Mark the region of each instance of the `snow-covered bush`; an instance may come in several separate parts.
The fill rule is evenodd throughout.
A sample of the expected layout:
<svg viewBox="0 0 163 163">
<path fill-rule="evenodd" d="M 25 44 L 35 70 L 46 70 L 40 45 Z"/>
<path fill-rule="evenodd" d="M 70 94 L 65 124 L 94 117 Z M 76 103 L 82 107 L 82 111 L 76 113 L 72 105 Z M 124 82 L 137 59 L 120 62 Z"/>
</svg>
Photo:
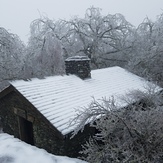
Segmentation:
<svg viewBox="0 0 163 163">
<path fill-rule="evenodd" d="M 83 150 L 81 152 L 88 162 L 93 163 L 107 163 L 112 162 L 116 163 L 123 162 L 132 162 L 136 163 L 143 162 L 163 162 L 163 126 L 162 128 L 163 120 L 163 102 L 161 95 L 155 94 L 150 89 L 147 94 L 139 91 L 130 92 L 130 94 L 128 94 L 128 98 L 122 98 L 129 104 L 127 107 L 119 109 L 116 104 L 116 102 L 113 97 L 109 101 L 103 100 L 102 104 L 94 100 L 89 107 L 84 110 L 78 115 L 77 119 L 82 123 L 78 126 L 78 130 L 82 128 L 84 123 L 91 121 L 91 126 L 95 127 L 97 131 L 94 137 L 90 138 L 89 142 L 83 145 Z M 134 98 L 137 102 L 133 103 Z"/>
</svg>

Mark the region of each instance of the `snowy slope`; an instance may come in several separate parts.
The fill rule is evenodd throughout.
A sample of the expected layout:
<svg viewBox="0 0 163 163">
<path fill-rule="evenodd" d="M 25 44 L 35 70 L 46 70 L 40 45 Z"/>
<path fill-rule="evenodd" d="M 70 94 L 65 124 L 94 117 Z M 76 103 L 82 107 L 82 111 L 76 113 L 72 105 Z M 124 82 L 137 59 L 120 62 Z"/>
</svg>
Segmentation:
<svg viewBox="0 0 163 163">
<path fill-rule="evenodd" d="M 69 122 L 76 114 L 75 110 L 88 105 L 92 100 L 93 96 L 96 100 L 104 98 L 108 98 L 112 96 L 117 97 L 115 96 L 125 95 L 129 91 L 138 89 L 143 91 L 145 90 L 144 86 L 147 84 L 145 80 L 119 67 L 112 67 L 110 68 L 94 70 L 91 73 L 91 78 L 86 80 L 82 80 L 74 75 L 69 75 L 48 77 L 44 79 L 33 79 L 29 81 L 25 81 L 21 80 L 11 82 L 12 85 L 28 100 L 57 128 L 63 135 L 65 135 L 73 130 L 76 126 L 69 126 Z"/>
<path fill-rule="evenodd" d="M 0 136 L 0 163 L 87 163 L 84 161 L 80 161 L 82 160 L 61 156 L 57 156 L 50 154 L 44 150 L 42 149 L 37 148 L 19 140 L 10 135 L 3 133 L 1 133 Z"/>
</svg>

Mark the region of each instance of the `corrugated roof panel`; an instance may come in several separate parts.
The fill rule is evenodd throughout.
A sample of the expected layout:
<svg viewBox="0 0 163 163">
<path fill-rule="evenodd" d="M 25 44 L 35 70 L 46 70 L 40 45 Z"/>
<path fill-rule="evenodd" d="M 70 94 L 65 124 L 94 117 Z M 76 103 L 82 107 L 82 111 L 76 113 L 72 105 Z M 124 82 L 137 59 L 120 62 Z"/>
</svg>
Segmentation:
<svg viewBox="0 0 163 163">
<path fill-rule="evenodd" d="M 69 122 L 76 114 L 75 109 L 80 109 L 80 108 L 88 105 L 92 100 L 92 96 L 96 99 L 109 98 L 110 96 L 121 95 L 125 95 L 129 91 L 137 89 L 145 90 L 144 85 L 146 85 L 146 81 L 139 77 L 119 67 L 108 68 L 95 70 L 94 69 L 91 73 L 92 78 L 84 80 L 82 80 L 74 75 L 66 76 L 68 75 L 62 76 L 58 76 L 48 77 L 44 79 L 32 79 L 28 81 L 15 81 L 11 82 L 12 85 L 40 111 L 60 132 L 64 135 L 72 131 L 75 126 L 69 126 Z"/>
</svg>

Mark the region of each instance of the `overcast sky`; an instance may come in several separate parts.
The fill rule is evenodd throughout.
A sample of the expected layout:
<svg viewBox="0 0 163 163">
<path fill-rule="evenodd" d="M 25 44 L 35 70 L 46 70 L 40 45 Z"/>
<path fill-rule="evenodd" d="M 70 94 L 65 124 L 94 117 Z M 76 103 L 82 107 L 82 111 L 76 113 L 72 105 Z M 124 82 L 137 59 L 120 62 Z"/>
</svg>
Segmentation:
<svg viewBox="0 0 163 163">
<path fill-rule="evenodd" d="M 29 35 L 29 29 L 30 23 L 34 20 L 38 18 L 42 15 L 46 16 L 51 19 L 55 19 L 56 20 L 60 18 L 63 19 L 68 19 L 76 15 L 80 17 L 84 17 L 84 12 L 85 14 L 86 9 L 92 6 L 102 8 L 102 14 L 111 14 L 120 13 L 125 16 L 126 20 L 132 24 L 136 26 L 142 22 L 144 18 L 148 16 L 151 20 L 156 20 L 156 16 L 163 13 L 163 0 L 0 0 L 0 27 L 4 27 L 5 29 L 9 30 L 9 32 L 17 34 L 23 41 L 27 42 Z"/>
</svg>

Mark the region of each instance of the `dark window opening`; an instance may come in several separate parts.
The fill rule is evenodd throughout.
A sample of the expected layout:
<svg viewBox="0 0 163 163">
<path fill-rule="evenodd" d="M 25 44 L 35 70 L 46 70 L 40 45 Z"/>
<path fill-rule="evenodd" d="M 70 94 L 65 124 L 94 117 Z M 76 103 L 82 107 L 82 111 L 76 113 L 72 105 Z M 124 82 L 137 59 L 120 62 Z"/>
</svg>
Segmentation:
<svg viewBox="0 0 163 163">
<path fill-rule="evenodd" d="M 33 130 L 33 126 L 32 122 L 28 121 L 25 119 L 21 117 L 19 117 L 19 127 L 20 139 L 29 144 L 34 145 Z"/>
</svg>

